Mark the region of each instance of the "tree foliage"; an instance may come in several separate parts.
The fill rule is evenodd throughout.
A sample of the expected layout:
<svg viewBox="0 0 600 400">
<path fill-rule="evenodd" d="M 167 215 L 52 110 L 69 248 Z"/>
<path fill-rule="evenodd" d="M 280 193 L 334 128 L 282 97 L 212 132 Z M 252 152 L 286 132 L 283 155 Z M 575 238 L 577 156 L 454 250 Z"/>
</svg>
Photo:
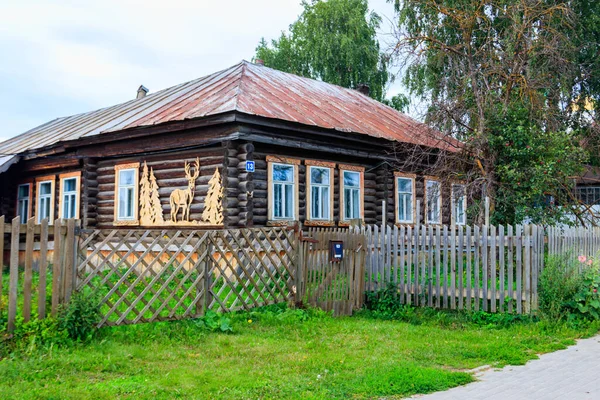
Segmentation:
<svg viewBox="0 0 600 400">
<path fill-rule="evenodd" d="M 368 10 L 368 0 L 303 0 L 302 4 L 304 9 L 298 20 L 291 24 L 287 33 L 283 32 L 280 38 L 269 43 L 263 38 L 256 49 L 255 59 L 262 59 L 267 66 L 280 70 L 350 88 L 355 88 L 360 84 L 368 84 L 370 88 L 370 96 L 380 101 L 385 98 L 385 87 L 389 80 L 388 69 L 388 59 L 381 54 L 379 43 L 376 38 L 376 32 L 381 22 L 380 16 Z M 393 104 L 404 105 L 401 95 Z"/>
<path fill-rule="evenodd" d="M 598 44 L 587 44 L 585 36 L 599 34 L 583 24 L 584 19 L 598 24 L 598 16 L 583 15 L 584 11 L 598 8 L 592 1 L 522 0 L 393 0 L 399 16 L 396 56 L 406 62 L 404 82 L 413 94 L 428 104 L 427 121 L 440 130 L 463 141 L 465 146 L 457 158 L 440 161 L 437 167 L 454 173 L 458 165 L 470 164 L 468 179 L 477 193 L 488 195 L 495 203 L 495 221 L 513 223 L 530 216 L 536 221 L 551 222 L 561 218 L 567 205 L 571 204 L 572 177 L 580 172 L 587 155 L 580 149 L 581 135 L 589 131 L 590 120 L 582 117 L 584 107 L 573 107 L 576 103 L 598 98 L 598 79 L 594 72 L 598 67 Z"/>
</svg>

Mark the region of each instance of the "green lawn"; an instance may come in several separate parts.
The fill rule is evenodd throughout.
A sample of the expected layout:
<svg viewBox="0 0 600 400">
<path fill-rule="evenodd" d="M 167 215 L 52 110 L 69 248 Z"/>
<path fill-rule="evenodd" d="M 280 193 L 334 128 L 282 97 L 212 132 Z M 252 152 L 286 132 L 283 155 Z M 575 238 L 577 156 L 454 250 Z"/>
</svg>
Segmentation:
<svg viewBox="0 0 600 400">
<path fill-rule="evenodd" d="M 420 324 L 373 319 L 365 315 L 336 318 L 298 311 L 287 311 L 282 314 L 260 313 L 233 316 L 234 334 L 209 333 L 190 321 L 152 324 L 103 329 L 91 343 L 37 351 L 28 356 L 20 354 L 0 360 L 0 398 L 106 399 L 119 398 L 144 399 L 194 398 L 203 399 L 298 399 L 397 398 L 416 393 L 426 393 L 468 383 L 473 379 L 467 370 L 483 365 L 521 364 L 541 353 L 563 348 L 580 335 L 593 332 L 578 332 L 565 328 L 550 328 L 544 323 L 517 323 L 505 328 L 478 326 L 446 313 L 429 311 Z"/>
</svg>

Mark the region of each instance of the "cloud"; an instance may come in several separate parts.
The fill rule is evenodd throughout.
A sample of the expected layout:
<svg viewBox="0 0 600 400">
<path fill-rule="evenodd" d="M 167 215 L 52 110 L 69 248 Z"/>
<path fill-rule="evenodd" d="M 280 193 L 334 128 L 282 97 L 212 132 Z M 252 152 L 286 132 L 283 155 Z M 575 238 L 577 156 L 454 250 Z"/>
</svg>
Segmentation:
<svg viewBox="0 0 600 400">
<path fill-rule="evenodd" d="M 0 133 L 0 140 L 23 132 L 56 117 L 70 115 L 116 104 L 133 98 L 139 85 L 144 83 L 152 92 L 226 68 L 244 59 L 250 59 L 260 38 L 274 39 L 295 20 L 302 8 L 299 0 L 234 0 L 222 1 L 200 0 L 173 0 L 169 2 L 128 0 L 80 1 L 56 0 L 51 2 L 22 0 L 18 2 L 4 2 L 0 4 L 0 54 L 4 55 L 0 67 L 0 117 L 3 123 Z M 381 15 L 391 15 L 392 6 L 384 0 L 371 0 L 371 5 Z"/>
</svg>

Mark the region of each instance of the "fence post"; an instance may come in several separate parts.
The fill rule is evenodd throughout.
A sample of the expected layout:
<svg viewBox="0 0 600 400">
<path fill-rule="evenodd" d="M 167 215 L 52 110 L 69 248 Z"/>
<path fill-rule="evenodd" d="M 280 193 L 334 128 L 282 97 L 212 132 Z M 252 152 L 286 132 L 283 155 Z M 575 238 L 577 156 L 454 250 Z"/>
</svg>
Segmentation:
<svg viewBox="0 0 600 400">
<path fill-rule="evenodd" d="M 9 290 L 7 331 L 10 333 L 14 331 L 15 327 L 17 300 L 18 276 L 18 265 L 20 225 L 19 217 L 15 217 L 12 221 L 11 228 L 11 240 L 10 263 Z"/>
<path fill-rule="evenodd" d="M 67 222 L 67 229 L 63 263 L 64 278 L 63 282 L 64 298 L 64 304 L 68 303 L 72 294 L 74 277 L 73 269 L 74 267 L 74 251 L 75 247 L 74 243 L 75 239 L 75 220 L 69 219 Z"/>
<path fill-rule="evenodd" d="M 38 319 L 44 319 L 46 315 L 46 290 L 47 268 L 47 259 L 48 237 L 48 219 L 43 219 L 41 224 L 40 239 L 40 253 L 39 272 L 38 295 Z"/>
<path fill-rule="evenodd" d="M 59 305 L 64 301 L 64 287 L 63 283 L 64 267 L 64 240 L 63 236 L 62 223 L 61 219 L 55 219 L 54 224 L 53 271 L 52 298 L 52 308 L 51 313 L 54 318 L 57 314 Z"/>
<path fill-rule="evenodd" d="M 212 232 L 206 237 L 210 239 L 207 246 L 207 256 L 205 264 L 204 277 L 204 281 L 205 285 L 204 290 L 204 313 L 208 312 L 212 299 L 211 291 L 212 281 L 212 261 L 213 253 Z"/>
<path fill-rule="evenodd" d="M 23 321 L 27 322 L 31 319 L 32 297 L 32 279 L 33 257 L 34 244 L 35 220 L 33 217 L 28 219 L 26 227 L 26 243 L 24 259 L 25 268 L 24 269 L 23 303 Z"/>
</svg>

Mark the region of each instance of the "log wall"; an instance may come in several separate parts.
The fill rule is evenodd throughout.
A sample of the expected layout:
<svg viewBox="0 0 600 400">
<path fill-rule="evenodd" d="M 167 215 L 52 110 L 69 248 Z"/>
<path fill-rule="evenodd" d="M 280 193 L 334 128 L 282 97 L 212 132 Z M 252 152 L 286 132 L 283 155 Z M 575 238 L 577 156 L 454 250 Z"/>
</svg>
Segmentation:
<svg viewBox="0 0 600 400">
<path fill-rule="evenodd" d="M 196 181 L 195 191 L 190 213 L 190 219 L 200 221 L 204 203 L 208 190 L 208 183 L 217 168 L 221 171 L 224 183 L 228 179 L 227 172 L 224 167 L 224 155 L 227 149 L 222 147 L 214 147 L 178 153 L 151 155 L 144 157 L 131 157 L 108 160 L 100 160 L 97 164 L 97 226 L 102 227 L 112 226 L 114 218 L 115 192 L 115 165 L 136 162 L 140 162 L 140 175 L 142 171 L 144 160 L 147 164 L 149 169 L 153 169 L 159 188 L 159 195 L 163 210 L 163 217 L 165 221 L 170 220 L 170 193 L 176 189 L 187 189 L 188 183 L 184 169 L 186 161 L 193 164 L 197 156 L 200 158 L 200 174 Z M 224 210 L 229 203 L 232 199 L 223 199 Z"/>
</svg>

